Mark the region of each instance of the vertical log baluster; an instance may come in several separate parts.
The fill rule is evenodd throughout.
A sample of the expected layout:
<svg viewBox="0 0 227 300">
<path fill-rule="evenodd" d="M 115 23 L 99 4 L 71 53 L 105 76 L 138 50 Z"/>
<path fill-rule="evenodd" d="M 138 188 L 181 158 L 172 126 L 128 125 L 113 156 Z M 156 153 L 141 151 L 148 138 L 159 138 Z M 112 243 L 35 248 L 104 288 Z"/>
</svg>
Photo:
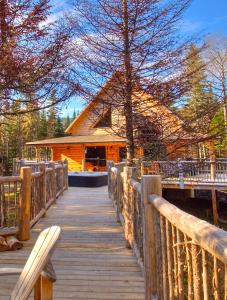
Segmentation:
<svg viewBox="0 0 227 300">
<path fill-rule="evenodd" d="M 188 275 L 187 276 L 188 281 L 187 279 L 188 288 L 188 300 L 193 300 L 193 279 L 192 266 L 191 249 L 191 239 L 184 235 L 184 239 L 186 250 L 186 255 L 187 267 L 187 271 Z"/>
<path fill-rule="evenodd" d="M 202 270 L 203 286 L 203 292 L 204 300 L 209 300 L 209 293 L 208 288 L 209 290 L 208 283 L 208 270 L 207 268 L 208 264 L 206 252 L 203 248 L 202 251 L 202 268 L 203 272 Z"/>
<path fill-rule="evenodd" d="M 174 291 L 173 280 L 174 282 L 173 273 L 174 268 L 173 263 L 173 249 L 172 240 L 171 225 L 167 219 L 166 220 L 166 246 L 167 250 L 168 274 L 169 293 L 169 300 L 173 300 L 174 298 Z"/>
</svg>

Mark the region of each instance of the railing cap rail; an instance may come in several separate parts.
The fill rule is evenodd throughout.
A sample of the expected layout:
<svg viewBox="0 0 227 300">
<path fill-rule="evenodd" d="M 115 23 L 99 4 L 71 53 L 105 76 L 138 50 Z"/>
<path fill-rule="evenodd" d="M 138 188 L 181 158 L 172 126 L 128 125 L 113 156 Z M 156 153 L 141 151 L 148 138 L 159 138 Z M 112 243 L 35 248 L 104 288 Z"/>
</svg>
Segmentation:
<svg viewBox="0 0 227 300">
<path fill-rule="evenodd" d="M 181 210 L 167 201 L 161 197 L 156 195 L 150 195 L 149 201 L 160 213 L 162 215 L 181 231 L 187 235 L 196 243 L 206 250 L 225 264 L 227 264 L 227 232 L 205 221 L 191 215 Z"/>
</svg>

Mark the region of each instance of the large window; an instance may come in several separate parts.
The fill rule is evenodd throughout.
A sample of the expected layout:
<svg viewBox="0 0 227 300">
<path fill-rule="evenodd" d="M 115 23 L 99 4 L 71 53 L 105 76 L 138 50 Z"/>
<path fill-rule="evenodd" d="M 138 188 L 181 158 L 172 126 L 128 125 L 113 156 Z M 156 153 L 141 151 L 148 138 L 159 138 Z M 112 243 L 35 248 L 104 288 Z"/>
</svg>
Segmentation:
<svg viewBox="0 0 227 300">
<path fill-rule="evenodd" d="M 111 113 L 111 109 L 109 109 L 101 118 L 96 124 L 94 127 L 95 128 L 110 127 L 112 126 Z"/>
<path fill-rule="evenodd" d="M 96 146 L 92 147 L 86 147 L 86 152 L 85 154 L 86 162 L 92 163 L 95 166 L 106 166 L 106 148 L 103 146 Z"/>
</svg>

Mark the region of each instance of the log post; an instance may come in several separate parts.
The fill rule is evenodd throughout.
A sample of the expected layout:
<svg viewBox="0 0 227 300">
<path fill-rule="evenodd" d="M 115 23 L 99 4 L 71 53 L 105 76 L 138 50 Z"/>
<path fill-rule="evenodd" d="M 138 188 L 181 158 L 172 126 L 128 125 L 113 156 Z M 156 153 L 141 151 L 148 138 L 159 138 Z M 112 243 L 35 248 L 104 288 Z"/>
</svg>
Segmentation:
<svg viewBox="0 0 227 300">
<path fill-rule="evenodd" d="M 134 208 L 133 204 L 133 200 L 130 194 L 130 188 L 128 182 L 128 180 L 132 178 L 136 178 L 136 168 L 134 167 L 129 167 L 127 166 L 123 168 L 124 172 L 123 182 L 124 190 L 124 199 L 123 203 L 124 207 L 123 209 L 124 213 L 124 217 L 125 225 L 124 223 L 125 228 L 124 229 L 125 233 L 126 245 L 127 248 L 131 248 L 131 244 L 133 236 L 133 223 L 132 225 L 133 217 L 133 208 Z"/>
<path fill-rule="evenodd" d="M 55 163 L 53 162 L 50 163 L 50 168 L 52 168 L 52 174 L 51 179 L 52 177 L 51 183 L 53 195 L 53 200 L 55 204 L 56 200 L 56 178 Z"/>
<path fill-rule="evenodd" d="M 107 161 L 107 165 L 108 177 L 108 193 L 110 200 L 112 196 L 112 190 L 111 175 L 111 169 L 114 165 L 114 162 L 112 161 Z"/>
<path fill-rule="evenodd" d="M 143 238 L 144 260 L 144 265 L 145 287 L 145 299 L 148 300 L 155 298 L 156 300 L 158 287 L 157 286 L 157 269 L 156 246 L 155 223 L 155 210 L 149 201 L 149 195 L 154 194 L 162 196 L 161 176 L 157 175 L 144 175 L 141 179 L 141 186 L 143 209 L 143 216 L 144 214 L 143 223 Z"/>
<path fill-rule="evenodd" d="M 19 240 L 24 241 L 29 240 L 30 238 L 30 215 L 31 195 L 31 168 L 29 167 L 22 167 L 21 169 L 21 173 L 20 175 L 22 179 L 22 189 L 20 201 L 20 212 L 19 217 L 20 215 L 19 224 L 19 231 L 18 236 Z"/>
<path fill-rule="evenodd" d="M 120 222 L 121 209 L 120 205 L 121 201 L 120 202 L 122 195 L 122 187 L 121 180 L 122 182 L 121 174 L 123 171 L 123 167 L 124 169 L 125 164 L 119 164 L 117 167 L 117 222 Z"/>
<path fill-rule="evenodd" d="M 46 184 L 46 167 L 45 163 L 41 162 L 43 163 L 40 163 L 40 171 L 42 174 L 41 180 L 42 192 L 42 197 L 41 202 L 42 200 L 42 208 L 44 208 L 45 210 L 46 206 L 46 187 L 47 189 Z"/>
<path fill-rule="evenodd" d="M 184 174 L 182 162 L 181 162 L 179 159 L 177 163 L 179 175 L 179 187 L 180 189 L 184 189 Z"/>
<path fill-rule="evenodd" d="M 216 159 L 215 146 L 214 141 L 210 141 L 209 144 L 209 148 L 210 164 L 210 169 L 211 177 L 211 181 L 215 181 L 216 175 Z"/>
<path fill-rule="evenodd" d="M 61 177 L 60 175 L 61 188 L 61 192 L 60 194 L 62 197 L 64 190 L 64 162 L 62 161 L 60 162 L 61 166 L 60 173 Z"/>
<path fill-rule="evenodd" d="M 214 182 L 216 178 L 216 161 L 215 146 L 214 141 L 210 141 L 209 144 L 209 149 L 210 163 L 210 167 L 211 181 L 213 181 Z M 214 225 L 218 226 L 218 216 L 217 199 L 216 190 L 212 189 L 211 194 L 212 192 L 212 201 L 213 219 Z"/>
<path fill-rule="evenodd" d="M 65 182 L 66 189 L 68 189 L 68 160 L 66 159 L 65 158 L 64 163 L 66 166 L 64 170 L 64 174 Z"/>
<path fill-rule="evenodd" d="M 211 190 L 212 203 L 213 219 L 214 225 L 218 226 L 218 218 L 219 220 L 218 212 L 217 201 L 217 197 L 216 190 L 214 189 Z"/>
</svg>

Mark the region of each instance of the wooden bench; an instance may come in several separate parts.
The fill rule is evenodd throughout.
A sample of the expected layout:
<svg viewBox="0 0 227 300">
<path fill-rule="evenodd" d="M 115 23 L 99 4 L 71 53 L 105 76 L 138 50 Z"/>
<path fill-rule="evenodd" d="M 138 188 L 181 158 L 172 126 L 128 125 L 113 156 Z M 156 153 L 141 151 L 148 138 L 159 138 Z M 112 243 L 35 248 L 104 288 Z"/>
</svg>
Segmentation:
<svg viewBox="0 0 227 300">
<path fill-rule="evenodd" d="M 53 284 L 56 280 L 56 276 L 50 260 L 51 256 L 53 252 L 60 235 L 61 231 L 60 226 L 53 226 L 48 228 L 41 232 L 24 267 L 23 269 L 11 268 L 4 268 L 0 269 L 0 276 L 20 274 L 20 276 L 10 296 L 10 300 L 26 300 L 30 295 L 34 287 L 34 300 L 49 300 L 53 299 Z"/>
</svg>

